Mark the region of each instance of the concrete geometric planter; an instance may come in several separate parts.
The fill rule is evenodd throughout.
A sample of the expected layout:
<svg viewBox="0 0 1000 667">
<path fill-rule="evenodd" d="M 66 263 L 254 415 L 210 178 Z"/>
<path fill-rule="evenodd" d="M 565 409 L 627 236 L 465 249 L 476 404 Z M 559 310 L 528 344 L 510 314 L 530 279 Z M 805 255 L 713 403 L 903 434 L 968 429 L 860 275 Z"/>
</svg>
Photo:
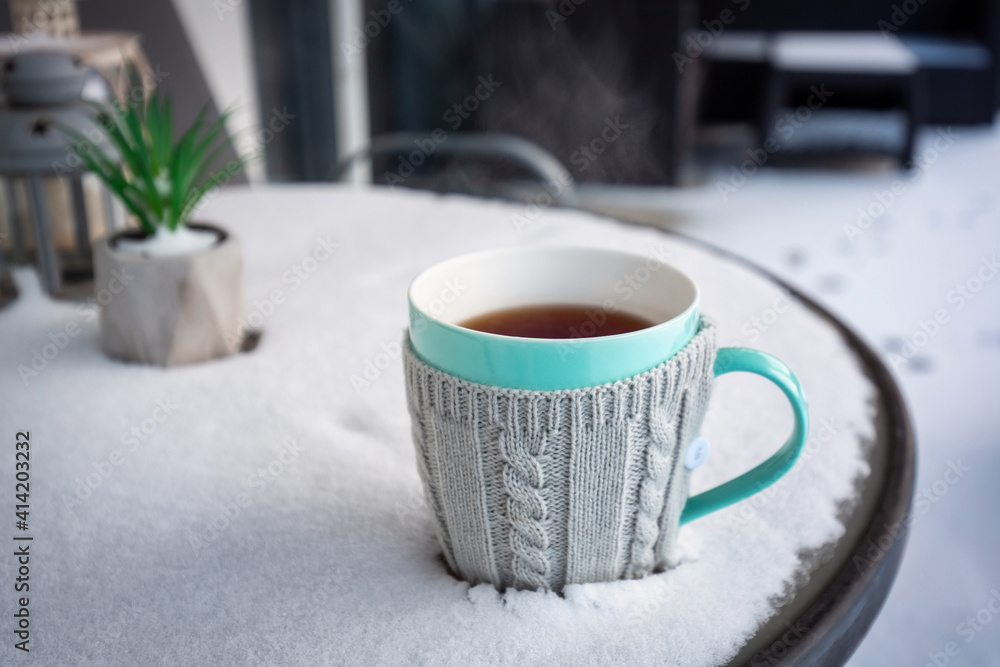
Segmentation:
<svg viewBox="0 0 1000 667">
<path fill-rule="evenodd" d="M 205 251 L 170 257 L 147 257 L 114 249 L 117 240 L 124 237 L 144 238 L 143 231 L 129 230 L 101 239 L 94 247 L 95 284 L 100 310 L 101 345 L 105 353 L 114 358 L 164 366 L 193 363 L 236 353 L 241 345 L 241 326 L 246 316 L 242 255 L 239 243 L 223 229 L 209 225 L 189 224 L 189 228 L 213 231 L 220 240 Z"/>
</svg>

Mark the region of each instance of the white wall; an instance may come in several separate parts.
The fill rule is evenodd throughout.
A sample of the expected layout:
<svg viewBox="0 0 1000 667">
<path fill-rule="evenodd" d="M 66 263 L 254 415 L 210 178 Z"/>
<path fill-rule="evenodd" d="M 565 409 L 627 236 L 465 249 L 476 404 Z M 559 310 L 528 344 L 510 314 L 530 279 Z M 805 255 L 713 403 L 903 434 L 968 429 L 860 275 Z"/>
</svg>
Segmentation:
<svg viewBox="0 0 1000 667">
<path fill-rule="evenodd" d="M 256 128 L 259 123 L 258 102 L 250 39 L 249 8 L 245 0 L 172 0 L 203 70 L 217 107 L 221 109 L 237 107 L 228 127 L 241 153 L 245 152 L 241 144 L 247 141 L 250 133 L 244 130 Z M 261 158 L 248 166 L 247 173 L 251 181 L 262 181 L 264 177 L 264 164 Z"/>
</svg>

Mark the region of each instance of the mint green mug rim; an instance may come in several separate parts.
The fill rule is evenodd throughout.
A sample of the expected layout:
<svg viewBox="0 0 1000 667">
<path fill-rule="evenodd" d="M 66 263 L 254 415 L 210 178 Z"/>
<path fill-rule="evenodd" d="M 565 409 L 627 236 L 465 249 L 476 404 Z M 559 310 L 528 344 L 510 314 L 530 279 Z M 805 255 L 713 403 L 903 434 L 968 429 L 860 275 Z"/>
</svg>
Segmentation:
<svg viewBox="0 0 1000 667">
<path fill-rule="evenodd" d="M 427 318 L 447 328 L 463 332 L 471 332 L 486 339 L 507 340 L 511 339 L 529 341 L 552 346 L 565 345 L 567 339 L 554 339 L 512 336 L 479 331 L 470 329 L 438 319 L 435 315 L 418 306 L 413 300 L 413 288 L 418 281 L 432 271 L 445 269 L 450 265 L 455 265 L 463 261 L 470 261 L 477 257 L 493 256 L 499 254 L 532 251 L 571 250 L 589 250 L 631 259 L 646 259 L 644 256 L 626 251 L 576 244 L 517 246 L 477 251 L 456 256 L 435 264 L 425 269 L 410 281 L 407 291 L 409 304 Z M 692 301 L 685 310 L 670 318 L 646 328 L 626 333 L 599 337 L 603 339 L 624 339 L 640 336 L 654 328 L 668 326 L 698 310 L 700 305 L 700 291 L 693 279 L 680 269 L 672 265 L 664 264 L 667 268 L 685 279 L 694 293 Z M 593 340 L 591 339 L 568 339 L 572 340 Z M 573 304 L 591 306 L 594 304 Z"/>
</svg>

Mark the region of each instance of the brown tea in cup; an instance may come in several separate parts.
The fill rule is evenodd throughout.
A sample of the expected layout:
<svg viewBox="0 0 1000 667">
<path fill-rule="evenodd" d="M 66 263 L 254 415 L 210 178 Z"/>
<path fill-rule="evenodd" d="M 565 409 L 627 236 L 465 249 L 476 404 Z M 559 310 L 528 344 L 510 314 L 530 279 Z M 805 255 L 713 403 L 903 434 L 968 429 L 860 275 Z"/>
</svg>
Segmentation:
<svg viewBox="0 0 1000 667">
<path fill-rule="evenodd" d="M 620 310 L 609 312 L 601 307 L 569 304 L 544 304 L 508 308 L 491 311 L 460 322 L 458 326 L 486 333 L 518 337 L 552 339 L 565 339 L 586 338 L 615 335 L 641 330 L 655 324 L 649 320 Z"/>
</svg>

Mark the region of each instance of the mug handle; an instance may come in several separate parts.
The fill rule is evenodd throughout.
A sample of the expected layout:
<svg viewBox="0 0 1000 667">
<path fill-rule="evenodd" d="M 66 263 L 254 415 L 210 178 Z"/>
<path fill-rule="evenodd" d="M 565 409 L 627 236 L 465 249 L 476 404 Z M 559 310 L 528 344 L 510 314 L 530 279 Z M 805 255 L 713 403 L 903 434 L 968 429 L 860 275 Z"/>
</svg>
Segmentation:
<svg viewBox="0 0 1000 667">
<path fill-rule="evenodd" d="M 730 372 L 750 372 L 764 377 L 775 383 L 787 397 L 793 409 L 794 425 L 792 433 L 783 446 L 767 460 L 749 471 L 731 480 L 688 499 L 679 518 L 682 525 L 747 498 L 775 483 L 791 468 L 803 448 L 808 432 L 808 415 L 806 397 L 797 379 L 784 363 L 771 355 L 754 349 L 733 347 L 720 349 L 717 354 L 713 370 L 715 378 Z"/>
</svg>

